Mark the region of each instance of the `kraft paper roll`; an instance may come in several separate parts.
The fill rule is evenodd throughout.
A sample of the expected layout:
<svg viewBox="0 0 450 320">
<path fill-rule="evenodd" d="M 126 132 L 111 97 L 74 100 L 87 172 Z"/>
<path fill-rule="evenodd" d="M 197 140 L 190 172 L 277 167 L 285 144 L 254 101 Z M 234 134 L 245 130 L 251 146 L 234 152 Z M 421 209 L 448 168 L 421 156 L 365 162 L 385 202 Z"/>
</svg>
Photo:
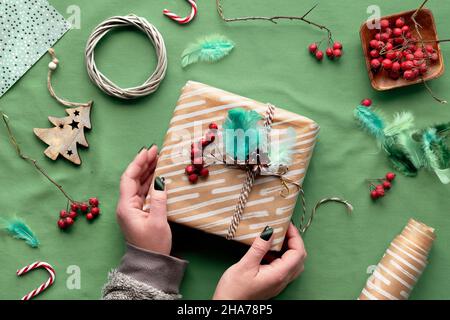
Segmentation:
<svg viewBox="0 0 450 320">
<path fill-rule="evenodd" d="M 369 278 L 364 289 L 359 297 L 359 300 L 403 300 L 408 299 L 410 294 L 428 263 L 428 256 L 434 240 L 436 237 L 434 229 L 424 224 L 413 219 L 410 219 L 407 225 L 399 235 L 393 240 L 373 273 Z"/>
</svg>

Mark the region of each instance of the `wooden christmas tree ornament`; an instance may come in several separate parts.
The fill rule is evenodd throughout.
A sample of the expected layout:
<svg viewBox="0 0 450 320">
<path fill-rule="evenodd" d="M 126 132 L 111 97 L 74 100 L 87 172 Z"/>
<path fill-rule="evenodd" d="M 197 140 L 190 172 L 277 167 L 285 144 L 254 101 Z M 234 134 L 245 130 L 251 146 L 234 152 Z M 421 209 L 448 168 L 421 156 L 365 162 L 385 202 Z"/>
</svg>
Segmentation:
<svg viewBox="0 0 450 320">
<path fill-rule="evenodd" d="M 55 55 L 54 50 L 50 48 L 49 52 L 52 57 L 49 67 L 47 82 L 48 89 L 50 93 L 60 104 L 71 108 L 65 109 L 68 116 L 63 118 L 49 117 L 49 121 L 55 126 L 52 128 L 35 128 L 33 133 L 49 146 L 43 153 L 52 160 L 56 160 L 60 155 L 77 165 L 81 165 L 81 160 L 78 153 L 77 144 L 87 147 L 89 146 L 84 134 L 84 128 L 91 129 L 90 113 L 93 101 L 86 103 L 77 103 L 65 101 L 56 95 L 52 86 L 51 81 L 53 73 L 57 68 L 59 62 Z"/>
</svg>

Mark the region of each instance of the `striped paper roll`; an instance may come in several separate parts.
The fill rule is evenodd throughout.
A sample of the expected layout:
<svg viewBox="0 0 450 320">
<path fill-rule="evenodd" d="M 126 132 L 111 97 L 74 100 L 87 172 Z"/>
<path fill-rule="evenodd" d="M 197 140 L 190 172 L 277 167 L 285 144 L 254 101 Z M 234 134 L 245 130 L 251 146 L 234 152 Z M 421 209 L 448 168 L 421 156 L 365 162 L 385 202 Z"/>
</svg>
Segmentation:
<svg viewBox="0 0 450 320">
<path fill-rule="evenodd" d="M 428 262 L 428 255 L 433 243 L 435 236 L 434 229 L 424 224 L 413 219 L 410 219 L 407 225 L 403 230 L 401 234 L 394 239 L 377 266 L 374 272 L 369 278 L 364 289 L 359 297 L 359 300 L 403 300 L 408 299 L 411 292 L 425 268 Z"/>
<path fill-rule="evenodd" d="M 221 165 L 209 166 L 210 174 L 207 179 L 199 179 L 198 184 L 190 184 L 184 172 L 185 168 L 190 162 L 190 146 L 192 142 L 200 140 L 205 134 L 210 123 L 215 122 L 221 128 L 229 110 L 238 107 L 255 110 L 264 117 L 267 110 L 267 104 L 253 100 L 190 80 L 184 87 L 174 112 L 159 158 L 155 175 L 165 177 L 168 194 L 168 220 L 213 234 L 225 237 L 246 176 L 245 171 Z M 295 186 L 290 186 L 290 194 L 284 198 L 279 194 L 283 188 L 279 178 L 271 176 L 259 176 L 252 189 L 241 220 L 237 229 L 234 240 L 250 245 L 266 226 L 270 225 L 274 230 L 273 250 L 280 250 L 297 200 L 298 192 Z M 293 143 L 292 163 L 285 177 L 302 185 L 313 151 L 319 129 L 315 122 L 307 118 L 279 108 L 275 108 L 271 134 L 279 135 L 280 143 Z M 144 209 L 150 209 L 150 197 L 147 198 Z M 213 144 L 220 144 L 220 137 Z"/>
</svg>

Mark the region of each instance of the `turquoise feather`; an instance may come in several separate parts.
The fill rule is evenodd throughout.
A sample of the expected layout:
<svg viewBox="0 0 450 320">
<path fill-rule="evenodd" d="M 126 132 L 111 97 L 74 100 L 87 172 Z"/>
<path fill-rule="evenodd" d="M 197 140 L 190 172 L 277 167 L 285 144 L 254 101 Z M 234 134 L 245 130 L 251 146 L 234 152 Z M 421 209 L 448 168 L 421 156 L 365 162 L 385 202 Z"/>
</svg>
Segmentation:
<svg viewBox="0 0 450 320">
<path fill-rule="evenodd" d="M 449 165 L 450 159 L 450 152 L 447 145 L 445 143 L 441 138 L 436 135 L 436 129 L 427 129 L 423 135 L 423 140 L 422 144 L 426 160 L 429 167 L 434 170 L 439 169 L 447 169 Z"/>
<path fill-rule="evenodd" d="M 414 127 L 414 116 L 409 112 L 402 112 L 394 115 L 394 120 L 386 126 L 384 130 L 384 134 L 387 136 L 394 136 L 411 129 Z"/>
<path fill-rule="evenodd" d="M 183 68 L 191 64 L 196 63 L 200 61 L 205 62 L 215 62 L 222 59 L 230 53 L 234 47 L 234 43 L 230 40 L 223 36 L 219 35 L 212 35 L 199 40 L 196 42 L 189 45 L 183 52 L 181 57 L 182 59 L 182 66 Z"/>
<path fill-rule="evenodd" d="M 385 125 L 383 119 L 369 108 L 363 106 L 359 106 L 355 109 L 354 114 L 355 118 L 358 120 L 363 129 L 364 129 L 374 136 L 379 140 L 383 140 L 385 135 L 384 136 L 384 131 Z"/>
<path fill-rule="evenodd" d="M 248 110 L 241 108 L 236 108 L 229 110 L 228 115 L 222 126 L 224 143 L 225 147 L 225 151 L 231 158 L 243 161 L 247 159 L 250 153 L 255 152 L 260 143 L 265 143 L 265 139 L 264 130 L 258 122 L 263 119 L 260 114 L 253 110 Z"/>
<path fill-rule="evenodd" d="M 7 232 L 15 238 L 18 239 L 25 240 L 26 243 L 31 246 L 31 247 L 36 248 L 40 245 L 39 241 L 30 228 L 21 220 L 16 218 L 11 220 L 7 222 L 6 228 Z"/>
</svg>

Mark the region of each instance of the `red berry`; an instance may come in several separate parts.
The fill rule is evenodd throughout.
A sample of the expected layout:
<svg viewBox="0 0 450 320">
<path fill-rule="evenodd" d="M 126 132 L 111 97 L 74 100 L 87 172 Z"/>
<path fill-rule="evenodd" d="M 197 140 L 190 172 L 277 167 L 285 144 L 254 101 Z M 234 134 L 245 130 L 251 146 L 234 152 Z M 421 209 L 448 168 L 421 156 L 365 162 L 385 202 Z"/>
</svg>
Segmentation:
<svg viewBox="0 0 450 320">
<path fill-rule="evenodd" d="M 383 185 L 379 184 L 380 185 L 376 185 L 375 189 L 376 187 L 376 190 L 384 190 L 384 189 Z"/>
<path fill-rule="evenodd" d="M 58 227 L 61 229 L 65 229 L 67 227 L 66 223 L 64 219 L 59 219 L 57 223 Z"/>
<path fill-rule="evenodd" d="M 195 167 L 192 165 L 188 165 L 185 169 L 185 173 L 188 175 L 190 175 L 194 173 L 195 173 Z"/>
<path fill-rule="evenodd" d="M 387 70 L 390 70 L 392 68 L 392 64 L 393 64 L 391 60 L 389 59 L 384 59 L 382 63 L 383 68 Z"/>
<path fill-rule="evenodd" d="M 405 21 L 403 17 L 398 18 L 395 22 L 395 26 L 398 28 L 402 28 L 405 24 Z"/>
<path fill-rule="evenodd" d="M 430 59 L 433 61 L 437 61 L 438 59 L 438 54 L 436 53 L 432 53 Z"/>
<path fill-rule="evenodd" d="M 69 217 L 74 220 L 78 215 L 77 212 L 73 211 L 72 210 L 69 214 Z"/>
<path fill-rule="evenodd" d="M 433 53 L 434 51 L 434 49 L 432 45 L 427 45 L 426 44 L 425 49 L 428 53 Z"/>
<path fill-rule="evenodd" d="M 88 213 L 86 216 L 87 220 L 89 220 L 89 221 L 94 219 L 94 215 L 92 213 Z"/>
<path fill-rule="evenodd" d="M 404 43 L 404 39 L 401 37 L 397 37 L 395 38 L 394 39 L 394 44 L 402 44 Z"/>
<path fill-rule="evenodd" d="M 200 175 L 201 177 L 205 177 L 209 176 L 209 170 L 206 168 L 202 168 L 200 171 Z"/>
<path fill-rule="evenodd" d="M 407 71 L 405 70 L 410 70 L 414 67 L 414 63 L 411 61 L 403 61 L 401 64 L 401 69 Z"/>
<path fill-rule="evenodd" d="M 393 31 L 393 35 L 396 37 L 401 37 L 403 33 L 402 30 L 403 29 L 398 28 L 394 28 Z"/>
<path fill-rule="evenodd" d="M 380 68 L 381 64 L 381 62 L 377 59 L 372 59 L 371 61 L 371 65 L 372 69 L 376 70 Z"/>
<path fill-rule="evenodd" d="M 414 71 L 412 70 L 409 70 L 405 71 L 403 75 L 404 79 L 409 80 L 414 80 L 416 77 L 416 75 Z"/>
<path fill-rule="evenodd" d="M 342 50 L 343 47 L 341 43 L 339 42 L 335 42 L 333 45 L 333 49 L 337 49 Z"/>
<path fill-rule="evenodd" d="M 333 49 L 329 47 L 328 47 L 325 52 L 328 58 L 333 58 L 334 54 L 333 53 Z"/>
<path fill-rule="evenodd" d="M 391 189 L 392 185 L 389 181 L 384 181 L 383 184 L 383 188 L 388 190 Z"/>
<path fill-rule="evenodd" d="M 371 40 L 369 43 L 370 47 L 374 49 L 377 49 L 378 47 L 378 41 L 376 40 Z"/>
<path fill-rule="evenodd" d="M 385 195 L 385 190 L 383 189 L 377 189 L 376 192 L 378 195 L 378 197 L 384 197 Z"/>
<path fill-rule="evenodd" d="M 377 191 L 373 190 L 374 191 L 371 191 L 370 195 L 373 200 L 375 200 L 379 198 L 379 196 Z"/>
<path fill-rule="evenodd" d="M 400 73 L 399 71 L 395 71 L 391 70 L 388 75 L 389 75 L 390 78 L 394 80 L 398 80 L 400 77 Z"/>
<path fill-rule="evenodd" d="M 311 54 L 315 54 L 318 48 L 317 44 L 315 43 L 313 43 L 309 45 L 308 49 Z"/>
<path fill-rule="evenodd" d="M 385 29 L 385 33 L 386 33 L 390 36 L 392 33 L 392 29 L 388 27 L 388 28 Z"/>
<path fill-rule="evenodd" d="M 371 53 L 369 53 L 372 58 L 376 58 L 379 57 L 379 51 L 375 49 L 374 49 L 369 52 Z"/>
<path fill-rule="evenodd" d="M 89 204 L 94 207 L 97 207 L 99 204 L 99 200 L 96 198 L 90 198 L 89 200 Z"/>
<path fill-rule="evenodd" d="M 61 218 L 65 218 L 69 216 L 68 212 L 65 210 L 61 210 L 60 212 L 60 216 Z"/>
<path fill-rule="evenodd" d="M 79 204 L 75 203 L 72 203 L 71 206 L 71 211 L 73 211 L 77 212 L 80 208 Z"/>
<path fill-rule="evenodd" d="M 339 58 L 342 56 L 342 50 L 338 49 L 334 49 L 333 52 L 334 57 Z"/>
<path fill-rule="evenodd" d="M 381 41 L 386 42 L 387 42 L 387 41 L 389 38 L 389 34 L 385 33 L 381 33 L 380 38 Z"/>
<path fill-rule="evenodd" d="M 393 49 L 393 44 L 388 42 L 387 44 L 386 42 L 385 49 L 387 51 L 389 51 Z"/>
<path fill-rule="evenodd" d="M 372 104 L 372 100 L 367 98 L 365 100 L 364 98 L 361 102 L 361 105 L 368 107 L 370 107 Z"/>
<path fill-rule="evenodd" d="M 389 27 L 390 25 L 389 20 L 385 19 L 382 19 L 380 22 L 380 24 L 381 28 L 385 29 Z"/>
<path fill-rule="evenodd" d="M 316 59 L 320 61 L 323 59 L 323 52 L 320 50 L 318 50 L 315 55 Z"/>
<path fill-rule="evenodd" d="M 406 34 L 406 32 L 407 34 L 410 30 L 409 26 L 405 26 L 407 25 L 404 26 L 401 28 L 402 32 Z"/>
<path fill-rule="evenodd" d="M 95 216 L 99 215 L 100 213 L 100 209 L 97 207 L 93 207 L 95 208 L 92 208 L 90 213 L 91 213 Z"/>
<path fill-rule="evenodd" d="M 88 210 L 88 205 L 86 203 L 82 203 L 80 206 L 80 208 L 83 213 L 86 213 Z"/>
<path fill-rule="evenodd" d="M 401 68 L 401 66 L 399 62 L 395 61 L 396 62 L 393 62 L 391 70 L 395 72 L 399 72 Z"/>
<path fill-rule="evenodd" d="M 65 222 L 66 226 L 70 226 L 73 225 L 74 221 L 72 218 L 68 217 L 66 219 L 65 217 Z"/>
<path fill-rule="evenodd" d="M 395 178 L 396 177 L 395 173 L 390 172 L 386 174 L 386 179 L 390 182 L 392 182 Z"/>
<path fill-rule="evenodd" d="M 217 130 L 218 129 L 218 125 L 216 123 L 212 123 L 209 125 L 209 129 L 213 130 Z"/>
<path fill-rule="evenodd" d="M 198 175 L 194 173 L 194 174 L 189 175 L 188 179 L 190 183 L 194 183 L 193 184 L 197 183 L 198 179 Z"/>
<path fill-rule="evenodd" d="M 380 33 L 375 34 L 375 38 L 374 36 L 375 40 L 380 41 L 381 37 Z"/>
</svg>

